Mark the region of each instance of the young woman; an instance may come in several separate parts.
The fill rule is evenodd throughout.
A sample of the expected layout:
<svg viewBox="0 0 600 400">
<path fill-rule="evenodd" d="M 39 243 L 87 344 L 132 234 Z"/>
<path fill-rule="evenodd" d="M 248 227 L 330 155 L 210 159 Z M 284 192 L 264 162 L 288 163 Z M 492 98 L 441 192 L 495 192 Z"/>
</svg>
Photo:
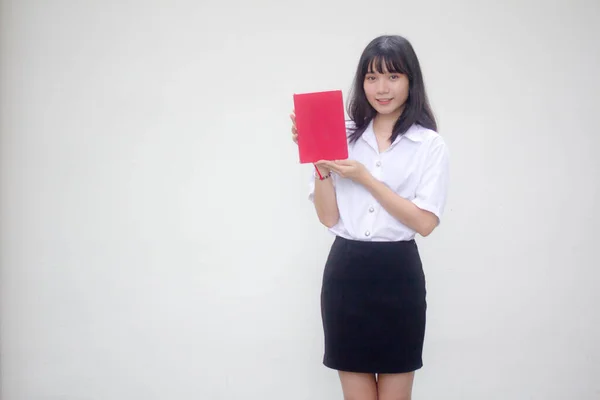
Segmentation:
<svg viewBox="0 0 600 400">
<path fill-rule="evenodd" d="M 324 268 L 321 303 L 325 343 L 324 365 L 338 371 L 345 399 L 360 400 L 410 400 L 415 371 L 423 366 L 422 355 L 426 318 L 426 282 L 414 235 L 428 236 L 438 225 L 444 209 L 448 184 L 448 152 L 443 138 L 438 134 L 435 120 L 428 101 L 418 59 L 410 43 L 401 36 L 383 36 L 375 39 L 365 48 L 359 62 L 348 110 L 351 121 L 348 125 L 349 156 L 347 160 L 321 161 L 315 164 L 318 169 L 311 178 L 309 198 L 313 201 L 319 220 L 336 236 Z M 292 137 L 297 144 L 297 133 L 292 112 Z"/>
</svg>

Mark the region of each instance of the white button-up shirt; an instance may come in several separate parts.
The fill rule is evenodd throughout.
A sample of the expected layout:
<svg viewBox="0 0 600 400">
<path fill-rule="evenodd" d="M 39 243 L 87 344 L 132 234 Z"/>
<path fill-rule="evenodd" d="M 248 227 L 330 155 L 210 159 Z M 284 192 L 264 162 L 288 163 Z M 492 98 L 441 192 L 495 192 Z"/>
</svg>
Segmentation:
<svg viewBox="0 0 600 400">
<path fill-rule="evenodd" d="M 399 135 L 388 149 L 380 153 L 373 128 L 372 121 L 361 137 L 353 144 L 349 144 L 349 159 L 361 162 L 376 179 L 380 180 L 400 196 L 411 201 L 420 208 L 432 212 L 441 220 L 446 200 L 449 176 L 449 154 L 444 140 L 438 133 L 415 124 L 403 135 Z M 394 241 L 409 240 L 415 237 L 416 232 L 393 217 L 379 204 L 365 187 L 347 178 L 342 178 L 332 173 L 340 217 L 338 223 L 330 229 L 331 233 L 348 239 L 368 241 Z M 311 171 L 311 178 L 309 186 L 309 199 L 314 202 L 314 176 Z"/>
</svg>

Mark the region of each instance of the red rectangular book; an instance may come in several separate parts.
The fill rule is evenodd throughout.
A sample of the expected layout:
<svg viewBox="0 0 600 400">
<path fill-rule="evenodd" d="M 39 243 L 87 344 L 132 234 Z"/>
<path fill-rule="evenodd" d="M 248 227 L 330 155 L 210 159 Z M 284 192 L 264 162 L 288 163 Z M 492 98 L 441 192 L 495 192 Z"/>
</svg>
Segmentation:
<svg viewBox="0 0 600 400">
<path fill-rule="evenodd" d="M 294 94 L 294 104 L 296 127 L 298 134 L 298 143 L 300 163 L 312 163 L 322 160 L 339 160 L 348 158 L 348 148 L 342 91 L 338 90 L 333 91 L 318 92 L 299 94 Z"/>
</svg>

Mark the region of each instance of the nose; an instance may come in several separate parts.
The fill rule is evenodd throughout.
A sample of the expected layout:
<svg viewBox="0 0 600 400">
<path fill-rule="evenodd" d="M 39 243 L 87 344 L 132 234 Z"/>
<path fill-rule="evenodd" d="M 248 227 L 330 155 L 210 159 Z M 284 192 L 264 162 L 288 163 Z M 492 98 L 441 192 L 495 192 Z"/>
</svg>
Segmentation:
<svg viewBox="0 0 600 400">
<path fill-rule="evenodd" d="M 380 94 L 384 94 L 389 92 L 389 90 L 388 83 L 386 79 L 379 79 L 377 85 L 377 93 Z"/>
</svg>

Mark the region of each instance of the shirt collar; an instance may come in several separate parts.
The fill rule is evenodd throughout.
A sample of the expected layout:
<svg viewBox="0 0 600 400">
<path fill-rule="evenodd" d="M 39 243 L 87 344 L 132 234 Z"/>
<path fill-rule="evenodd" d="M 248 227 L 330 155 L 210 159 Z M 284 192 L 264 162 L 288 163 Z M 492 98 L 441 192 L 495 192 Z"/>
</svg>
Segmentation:
<svg viewBox="0 0 600 400">
<path fill-rule="evenodd" d="M 394 146 L 401 140 L 403 136 L 410 140 L 414 142 L 422 142 L 424 138 L 422 130 L 417 124 L 413 124 L 403 135 L 399 135 L 389 148 Z M 372 148 L 377 150 L 378 148 L 377 140 L 374 132 L 373 125 L 373 120 L 371 120 L 361 138 L 367 142 Z"/>
<path fill-rule="evenodd" d="M 407 138 L 414 142 L 422 142 L 424 138 L 423 133 L 423 132 L 420 126 L 415 123 L 408 130 L 404 135 Z"/>
</svg>

